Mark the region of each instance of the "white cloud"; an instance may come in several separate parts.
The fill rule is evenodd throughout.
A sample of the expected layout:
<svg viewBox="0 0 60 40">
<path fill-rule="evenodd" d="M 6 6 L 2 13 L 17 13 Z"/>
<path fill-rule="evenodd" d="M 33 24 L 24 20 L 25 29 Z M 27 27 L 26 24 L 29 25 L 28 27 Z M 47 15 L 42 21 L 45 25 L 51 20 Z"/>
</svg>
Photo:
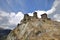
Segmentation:
<svg viewBox="0 0 60 40">
<path fill-rule="evenodd" d="M 53 13 L 54 15 L 53 16 L 54 20 L 59 21 L 60 23 L 60 0 L 55 0 L 53 7 L 56 9 L 55 10 Z M 54 6 L 55 6 L 56 7 L 54 7 Z"/>
<path fill-rule="evenodd" d="M 60 22 L 60 14 L 55 14 L 54 16 L 54 20 L 56 20 Z"/>
<path fill-rule="evenodd" d="M 56 9 L 53 7 L 49 10 L 45 12 L 48 14 L 48 15 L 53 13 Z"/>
<path fill-rule="evenodd" d="M 59 5 L 57 4 L 60 4 L 60 0 L 55 0 L 53 4 L 53 5 L 50 10 L 47 11 L 48 14 L 51 14 L 55 12 L 57 8 L 55 8 Z"/>
<path fill-rule="evenodd" d="M 24 15 L 22 12 L 15 13 L 13 12 L 9 13 L 2 11 L 0 11 L 0 27 L 1 27 L 5 29 L 11 29 L 15 28 L 18 23 L 21 23 L 19 22 L 23 19 Z M 15 27 L 14 28 L 14 26 L 15 26 Z"/>
<path fill-rule="evenodd" d="M 4 16 L 9 16 L 9 13 L 2 11 L 0 11 L 0 16 L 6 17 Z"/>
<path fill-rule="evenodd" d="M 29 16 L 33 16 L 33 13 L 28 13 Z"/>
<path fill-rule="evenodd" d="M 18 12 L 16 15 L 16 13 L 12 13 L 10 14 L 9 23 L 11 24 L 15 24 L 16 26 L 19 22 L 20 24 L 20 21 L 23 19 L 24 15 L 22 12 Z"/>
<path fill-rule="evenodd" d="M 0 19 L 1 20 L 2 20 L 1 16 Z"/>
</svg>

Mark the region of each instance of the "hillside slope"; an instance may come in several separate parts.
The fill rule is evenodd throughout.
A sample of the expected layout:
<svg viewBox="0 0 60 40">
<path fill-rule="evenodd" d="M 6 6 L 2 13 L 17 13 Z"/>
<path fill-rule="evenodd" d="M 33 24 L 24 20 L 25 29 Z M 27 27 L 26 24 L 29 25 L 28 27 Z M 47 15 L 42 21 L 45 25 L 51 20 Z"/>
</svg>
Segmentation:
<svg viewBox="0 0 60 40">
<path fill-rule="evenodd" d="M 33 16 L 34 17 L 32 17 L 27 14 L 24 15 L 24 18 L 21 22 L 21 24 L 18 24 L 16 28 L 12 31 L 10 33 L 7 38 L 7 40 L 60 40 L 60 23 L 55 21 L 53 21 L 49 18 L 48 18 L 46 13 L 45 15 L 45 13 L 41 15 L 41 18 L 39 18 L 37 17 L 37 13 L 35 11 Z"/>
</svg>

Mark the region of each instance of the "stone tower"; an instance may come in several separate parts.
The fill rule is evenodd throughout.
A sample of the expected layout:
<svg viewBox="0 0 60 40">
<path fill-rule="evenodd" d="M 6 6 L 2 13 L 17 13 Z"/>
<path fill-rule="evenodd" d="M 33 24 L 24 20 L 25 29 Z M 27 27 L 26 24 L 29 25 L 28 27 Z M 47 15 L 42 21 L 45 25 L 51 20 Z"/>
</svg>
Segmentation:
<svg viewBox="0 0 60 40">
<path fill-rule="evenodd" d="M 45 13 L 41 15 L 42 20 L 43 19 L 47 19 L 48 18 L 46 13 Z"/>
<path fill-rule="evenodd" d="M 30 18 L 28 14 L 24 14 L 24 17 L 23 22 L 25 22 L 29 21 Z"/>
<path fill-rule="evenodd" d="M 34 18 L 39 18 L 37 16 L 37 12 L 34 12 L 33 15 Z"/>
</svg>

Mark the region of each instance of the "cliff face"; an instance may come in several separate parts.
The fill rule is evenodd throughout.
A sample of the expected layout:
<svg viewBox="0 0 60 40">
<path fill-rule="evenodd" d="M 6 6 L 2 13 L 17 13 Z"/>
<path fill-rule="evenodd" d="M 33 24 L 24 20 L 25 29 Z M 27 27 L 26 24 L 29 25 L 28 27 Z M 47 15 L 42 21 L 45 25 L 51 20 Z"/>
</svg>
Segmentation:
<svg viewBox="0 0 60 40">
<path fill-rule="evenodd" d="M 55 21 L 53 21 L 49 18 L 47 18 L 47 14 L 42 14 L 41 16 L 43 17 L 39 19 L 37 16 L 37 13 L 35 12 L 33 17 L 32 17 L 27 14 L 24 15 L 24 18 L 21 22 L 21 24 L 18 24 L 16 28 L 12 31 L 10 33 L 7 38 L 7 40 L 60 40 L 60 23 Z"/>
</svg>

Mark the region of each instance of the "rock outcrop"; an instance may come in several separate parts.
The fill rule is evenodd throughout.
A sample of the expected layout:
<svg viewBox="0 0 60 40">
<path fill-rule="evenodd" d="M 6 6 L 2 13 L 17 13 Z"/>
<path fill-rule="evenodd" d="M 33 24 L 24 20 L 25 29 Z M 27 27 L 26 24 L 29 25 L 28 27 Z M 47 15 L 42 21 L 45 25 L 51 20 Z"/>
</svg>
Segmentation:
<svg viewBox="0 0 60 40">
<path fill-rule="evenodd" d="M 27 14 L 24 15 L 24 18 L 21 22 L 21 24 L 18 24 L 16 28 L 12 31 L 10 33 L 7 38 L 7 40 L 60 40 L 60 23 L 52 20 L 49 18 L 48 18 L 46 13 L 41 15 L 41 18 L 39 18 L 37 17 L 37 13 L 35 11 L 34 14 L 32 17 Z"/>
</svg>

